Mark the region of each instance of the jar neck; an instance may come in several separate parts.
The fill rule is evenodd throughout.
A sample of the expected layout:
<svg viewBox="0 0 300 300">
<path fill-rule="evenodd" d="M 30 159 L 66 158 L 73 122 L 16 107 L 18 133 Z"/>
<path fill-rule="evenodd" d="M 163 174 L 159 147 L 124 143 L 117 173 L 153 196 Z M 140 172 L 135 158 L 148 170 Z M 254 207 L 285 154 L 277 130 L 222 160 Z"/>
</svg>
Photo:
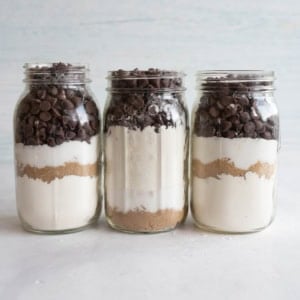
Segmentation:
<svg viewBox="0 0 300 300">
<path fill-rule="evenodd" d="M 108 86 L 107 90 L 112 93 L 148 93 L 171 92 L 182 92 L 186 89 L 183 84 L 183 79 L 185 74 L 181 72 L 154 69 L 142 70 L 135 69 L 131 71 L 120 70 L 116 71 L 110 71 L 107 78 L 108 80 Z"/>
<path fill-rule="evenodd" d="M 30 64 L 28 63 L 24 65 L 25 71 L 25 77 L 24 82 L 31 86 L 50 85 L 74 85 L 83 86 L 91 81 L 88 77 L 89 69 L 84 65 L 74 65 L 61 63 L 41 64 Z"/>
<path fill-rule="evenodd" d="M 227 94 L 229 92 L 241 93 L 254 92 L 273 92 L 274 88 L 274 81 L 275 79 L 273 71 L 253 70 L 243 70 L 233 71 L 221 70 L 223 71 L 215 70 L 210 71 L 201 71 L 197 73 L 197 88 L 203 92 L 219 92 L 223 94 Z"/>
</svg>

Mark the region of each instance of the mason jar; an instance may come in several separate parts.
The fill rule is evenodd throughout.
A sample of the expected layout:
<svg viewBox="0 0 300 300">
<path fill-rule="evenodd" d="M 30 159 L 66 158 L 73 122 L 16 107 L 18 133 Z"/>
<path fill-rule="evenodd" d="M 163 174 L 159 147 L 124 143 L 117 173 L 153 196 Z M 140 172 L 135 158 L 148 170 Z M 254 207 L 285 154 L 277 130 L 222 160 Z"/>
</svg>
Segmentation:
<svg viewBox="0 0 300 300">
<path fill-rule="evenodd" d="M 109 84 L 108 90 L 109 94 L 104 115 L 105 171 L 105 194 L 106 216 L 109 225 L 115 229 L 128 232 L 157 232 L 171 230 L 184 221 L 187 213 L 187 165 L 188 143 L 188 113 L 185 105 L 183 80 L 184 74 L 179 72 L 150 69 L 146 71 L 136 69 L 131 71 L 121 70 L 109 72 L 108 78 Z"/>
<path fill-rule="evenodd" d="M 61 63 L 52 63 L 50 64 L 25 64 L 25 77 L 26 89 L 17 104 L 14 117 L 16 188 L 16 198 L 19 217 L 24 228 L 29 231 L 44 233 L 61 233 L 79 230 L 96 221 L 100 213 L 99 182 L 99 162 L 100 152 L 99 131 L 100 122 L 98 108 L 89 89 L 88 67 L 81 65 L 73 65 Z"/>
<path fill-rule="evenodd" d="M 270 71 L 253 71 L 201 71 L 198 75 L 198 83 L 199 95 L 194 107 L 192 130 L 192 152 L 191 156 L 192 164 L 192 174 L 191 209 L 196 225 L 208 230 L 232 233 L 239 233 L 259 231 L 268 226 L 273 221 L 276 203 L 276 181 L 277 159 L 279 144 L 279 127 L 278 110 L 274 98 L 274 73 Z"/>
</svg>

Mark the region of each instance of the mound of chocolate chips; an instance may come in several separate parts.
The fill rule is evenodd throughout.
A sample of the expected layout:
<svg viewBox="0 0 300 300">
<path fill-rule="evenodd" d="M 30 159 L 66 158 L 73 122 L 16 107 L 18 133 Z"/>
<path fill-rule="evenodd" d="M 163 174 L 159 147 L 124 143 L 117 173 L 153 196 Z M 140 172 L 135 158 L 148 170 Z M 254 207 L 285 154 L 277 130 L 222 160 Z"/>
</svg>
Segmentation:
<svg viewBox="0 0 300 300">
<path fill-rule="evenodd" d="M 111 71 L 111 87 L 114 89 L 149 89 L 147 90 L 156 89 L 162 89 L 183 90 L 183 85 L 182 78 L 178 74 L 180 73 L 173 71 L 169 71 L 151 68 L 147 70 L 140 70 L 136 68 L 136 69 L 130 71 L 126 71 L 121 69 L 116 71 Z"/>
<path fill-rule="evenodd" d="M 65 81 L 72 82 L 79 82 L 84 83 L 86 80 L 86 70 L 85 66 L 81 65 L 77 66 L 74 66 L 70 64 L 65 64 L 60 62 L 58 63 L 54 63 L 49 65 L 41 66 L 38 65 L 34 67 L 27 69 L 26 74 L 27 76 L 26 81 L 33 82 L 37 82 L 49 84 L 54 84 L 59 83 L 63 84 L 67 82 Z"/>
<path fill-rule="evenodd" d="M 99 114 L 98 109 L 95 103 L 84 87 L 75 87 L 66 83 L 64 85 L 58 84 L 32 84 L 28 93 L 21 101 L 16 112 L 16 133 L 15 138 L 17 143 L 22 143 L 26 145 L 42 145 L 46 144 L 50 146 L 54 146 L 59 145 L 66 141 L 76 140 L 90 142 L 90 138 L 99 133 Z M 55 65 L 52 66 L 51 73 L 55 71 Z M 61 67 L 57 72 L 60 73 Z"/>
<path fill-rule="evenodd" d="M 165 71 L 154 69 L 150 69 L 147 71 L 140 71 L 136 69 L 132 71 L 125 71 L 121 70 L 112 72 L 112 84 L 113 90 L 110 103 L 105 115 L 105 132 L 108 132 L 109 126 L 123 126 L 135 130 L 139 129 L 142 130 L 148 126 L 154 127 L 155 131 L 159 132 L 161 126 L 172 127 L 181 124 L 186 124 L 187 120 L 187 112 L 182 100 L 181 90 L 183 92 L 182 78 L 174 76 L 176 72 Z M 168 89 L 167 91 L 162 89 Z"/>
<path fill-rule="evenodd" d="M 247 81 L 245 77 L 236 77 L 234 81 L 228 81 L 228 77 L 223 78 L 209 78 L 202 84 L 201 88 L 203 92 L 200 102 L 195 115 L 194 132 L 197 136 L 210 137 L 215 136 L 229 138 L 246 137 L 251 138 L 278 139 L 278 118 L 272 107 L 269 107 L 268 101 L 266 101 L 264 93 L 259 93 L 255 92 L 255 86 L 267 86 L 271 84 L 270 82 L 259 82 Z M 265 110 L 270 110 L 270 117 L 263 119 L 260 112 L 261 107 Z M 242 82 L 237 82 L 239 78 Z"/>
</svg>

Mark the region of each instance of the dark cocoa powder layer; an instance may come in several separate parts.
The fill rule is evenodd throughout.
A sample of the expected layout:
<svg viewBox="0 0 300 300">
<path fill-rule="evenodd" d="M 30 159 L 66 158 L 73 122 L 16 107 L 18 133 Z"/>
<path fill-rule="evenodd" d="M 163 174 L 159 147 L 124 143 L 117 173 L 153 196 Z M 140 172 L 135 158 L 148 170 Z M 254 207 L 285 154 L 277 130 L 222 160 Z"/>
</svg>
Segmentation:
<svg viewBox="0 0 300 300">
<path fill-rule="evenodd" d="M 259 161 L 252 165 L 246 169 L 242 169 L 235 166 L 234 162 L 233 162 L 228 158 L 221 158 L 223 159 L 218 159 L 206 164 L 203 163 L 199 160 L 193 158 L 192 165 L 192 170 L 193 176 L 204 179 L 211 177 L 218 179 L 220 179 L 219 175 L 230 175 L 236 177 L 244 177 L 249 172 L 257 174 L 260 177 L 264 177 L 270 179 L 274 174 L 276 168 L 274 164 L 270 164 L 265 162 L 261 162 Z"/>
<path fill-rule="evenodd" d="M 186 214 L 185 209 L 179 210 L 168 209 L 160 210 L 155 213 L 144 211 L 131 211 L 124 213 L 118 211 L 108 206 L 106 209 L 106 215 L 113 227 L 115 227 L 120 230 L 136 232 L 157 232 L 175 228 L 177 224 L 183 222 Z"/>
<path fill-rule="evenodd" d="M 99 133 L 100 120 L 98 108 L 84 84 L 78 85 L 73 85 L 67 81 L 70 76 L 80 77 L 84 75 L 83 71 L 79 68 L 76 73 L 73 66 L 59 63 L 46 67 L 42 67 L 30 68 L 28 71 L 29 91 L 22 99 L 16 113 L 16 119 L 15 142 L 27 145 L 41 145 L 46 144 L 50 146 L 54 146 L 59 145 L 66 141 L 76 140 L 90 142 L 90 138 Z"/>
<path fill-rule="evenodd" d="M 267 94 L 264 92 L 256 92 L 261 89 L 263 90 L 267 88 L 272 89 L 272 82 L 255 81 L 255 79 L 248 76 L 238 76 L 233 78 L 232 75 L 219 78 L 209 78 L 201 84 L 202 94 L 199 105 L 195 114 L 195 120 L 193 132 L 198 136 L 209 137 L 215 136 L 229 138 L 244 137 L 270 139 L 278 139 L 278 118 L 276 109 L 274 109 L 274 105 L 270 104 Z M 267 113 L 268 117 L 264 119 L 261 112 Z"/>
<path fill-rule="evenodd" d="M 37 167 L 33 167 L 29 165 L 17 164 L 17 175 L 21 177 L 26 176 L 32 179 L 39 179 L 45 182 L 49 183 L 56 179 L 62 179 L 63 177 L 72 175 L 79 176 L 85 176 L 94 177 L 98 176 L 99 170 L 99 164 L 97 161 L 96 163 L 83 165 L 76 162 L 67 162 L 61 166 L 52 167 L 48 166 L 40 168 Z"/>
</svg>

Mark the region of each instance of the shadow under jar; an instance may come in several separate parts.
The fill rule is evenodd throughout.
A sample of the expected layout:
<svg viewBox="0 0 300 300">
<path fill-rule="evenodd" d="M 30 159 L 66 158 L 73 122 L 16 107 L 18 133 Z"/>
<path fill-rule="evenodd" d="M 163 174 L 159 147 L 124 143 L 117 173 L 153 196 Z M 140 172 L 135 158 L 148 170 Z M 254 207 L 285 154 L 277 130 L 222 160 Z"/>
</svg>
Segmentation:
<svg viewBox="0 0 300 300">
<path fill-rule="evenodd" d="M 64 233 L 79 230 L 96 221 L 99 215 L 101 206 L 99 195 L 99 167 L 100 147 L 99 134 L 100 128 L 99 113 L 88 86 L 90 81 L 87 77 L 88 69 L 82 65 L 74 65 L 59 63 L 51 64 L 25 64 L 25 76 L 26 89 L 16 107 L 14 118 L 15 145 L 16 189 L 16 198 L 19 217 L 23 226 L 27 230 L 40 233 Z"/>
<path fill-rule="evenodd" d="M 109 96 L 104 116 L 105 170 L 105 193 L 106 215 L 108 223 L 115 229 L 128 232 L 142 232 L 147 233 L 171 230 L 184 221 L 187 213 L 187 165 L 188 143 L 188 115 L 184 100 L 183 73 L 153 69 L 142 71 L 136 69 L 132 71 L 121 70 L 109 72 Z"/>
<path fill-rule="evenodd" d="M 202 228 L 215 231 L 234 233 L 252 232 L 261 230 L 269 225 L 274 217 L 276 194 L 276 176 L 279 128 L 278 111 L 273 96 L 273 89 L 274 73 L 265 71 L 204 71 L 198 73 L 198 87 L 200 91 L 199 100 L 195 104 L 193 114 L 192 153 L 192 186 L 191 209 L 196 225 Z"/>
</svg>

